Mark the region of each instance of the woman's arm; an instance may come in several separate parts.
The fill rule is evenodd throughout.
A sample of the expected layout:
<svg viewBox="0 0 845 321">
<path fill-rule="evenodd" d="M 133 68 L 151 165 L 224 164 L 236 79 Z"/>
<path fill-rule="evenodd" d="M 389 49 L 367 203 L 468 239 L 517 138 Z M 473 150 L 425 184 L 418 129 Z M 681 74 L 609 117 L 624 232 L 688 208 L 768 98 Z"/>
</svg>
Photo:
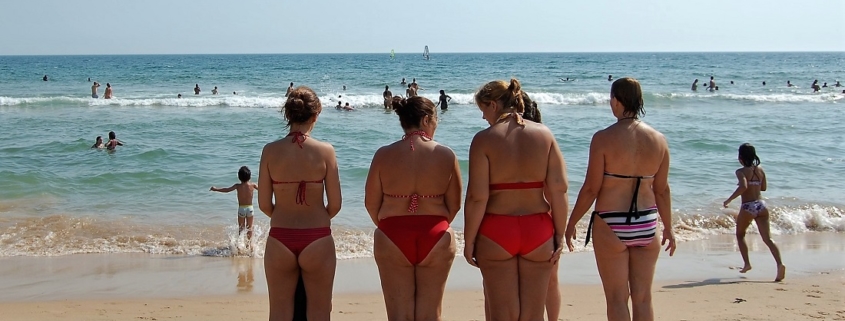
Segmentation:
<svg viewBox="0 0 845 321">
<path fill-rule="evenodd" d="M 454 219 L 461 207 L 462 189 L 462 180 L 459 162 L 456 155 L 450 150 L 451 153 L 454 160 L 454 164 L 451 177 L 449 183 L 449 185 L 445 194 L 445 204 L 449 213 L 448 221 L 451 223 Z"/>
<path fill-rule="evenodd" d="M 583 185 L 580 190 L 566 228 L 565 237 L 567 245 L 570 251 L 574 251 L 574 247 L 571 242 L 575 235 L 576 229 L 576 225 L 593 204 L 600 192 L 604 176 L 605 161 L 603 152 L 600 148 L 601 145 L 598 133 L 593 136 L 590 147 L 588 165 Z"/>
<path fill-rule="evenodd" d="M 338 167 L 335 150 L 330 144 L 326 143 L 328 152 L 326 154 L 326 176 L 324 180 L 324 186 L 327 198 L 327 202 L 326 209 L 330 218 L 334 218 L 340 211 L 342 204 L 342 198 Z"/>
<path fill-rule="evenodd" d="M 375 154 L 371 163 L 365 186 L 365 196 L 364 200 L 365 206 L 373 223 L 377 226 L 379 221 L 378 216 L 383 200 L 383 188 L 380 179 L 379 171 L 380 165 L 379 156 L 380 150 L 375 153 Z"/>
<path fill-rule="evenodd" d="M 726 209 L 733 199 L 743 194 L 747 188 L 747 180 L 744 174 L 740 168 L 735 173 L 738 180 L 738 184 L 736 189 L 731 196 L 724 201 L 723 205 Z"/>
<path fill-rule="evenodd" d="M 555 250 L 551 259 L 553 263 L 558 260 L 563 248 L 563 239 L 567 224 L 568 206 L 568 184 L 565 161 L 556 140 L 550 132 L 552 143 L 549 153 L 547 173 L 545 180 L 545 184 L 544 192 L 546 199 L 550 201 L 552 216 L 555 228 L 554 242 Z"/>
<path fill-rule="evenodd" d="M 260 158 L 258 185 L 258 198 L 259 208 L 263 213 L 271 218 L 274 211 L 273 196 L 273 191 L 272 180 L 269 173 L 269 157 L 268 146 L 265 145 Z"/>
<path fill-rule="evenodd" d="M 477 267 L 474 256 L 474 245 L 487 204 L 489 197 L 489 161 L 486 155 L 480 146 L 478 135 L 476 136 L 471 144 L 469 154 L 469 180 L 464 208 L 465 224 L 464 239 L 465 237 L 465 246 L 464 255 L 468 263 L 473 266 Z"/>
<path fill-rule="evenodd" d="M 665 151 L 664 156 L 657 173 L 656 172 L 652 187 L 659 214 L 664 228 L 663 233 L 662 244 L 669 243 L 665 250 L 670 252 L 671 257 L 674 253 L 676 248 L 673 230 L 670 187 L 668 181 L 670 158 L 669 149 L 664 137 Z"/>
</svg>

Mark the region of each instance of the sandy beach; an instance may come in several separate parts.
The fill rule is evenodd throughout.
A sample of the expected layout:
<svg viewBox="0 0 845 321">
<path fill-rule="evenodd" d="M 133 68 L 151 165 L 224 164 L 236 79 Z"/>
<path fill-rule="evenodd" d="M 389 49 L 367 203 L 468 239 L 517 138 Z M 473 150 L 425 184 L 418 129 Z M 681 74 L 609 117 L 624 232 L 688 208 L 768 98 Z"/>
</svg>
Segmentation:
<svg viewBox="0 0 845 321">
<path fill-rule="evenodd" d="M 0 259 L 0 309 L 4 320 L 260 320 L 268 316 L 268 308 L 262 259 L 243 257 L 228 258 L 176 256 L 124 255 L 74 255 L 61 257 L 21 257 Z M 654 306 L 659 320 L 845 320 L 845 243 L 840 233 L 812 233 L 803 235 L 777 237 L 789 270 L 785 282 L 772 283 L 775 271 L 771 257 L 758 239 L 749 238 L 754 269 L 747 274 L 739 274 L 735 268 L 740 261 L 739 254 L 732 250 L 731 235 L 714 236 L 707 240 L 682 243 L 674 258 L 662 255 L 658 265 L 654 291 Z M 335 288 L 333 318 L 337 320 L 385 320 L 384 306 L 375 265 L 372 259 L 339 260 Z M 591 252 L 564 255 L 560 273 L 563 302 L 562 320 L 604 320 L 604 298 Z M 458 257 L 449 280 L 442 313 L 444 320 L 483 320 L 483 300 L 480 290 L 480 273 Z"/>
</svg>

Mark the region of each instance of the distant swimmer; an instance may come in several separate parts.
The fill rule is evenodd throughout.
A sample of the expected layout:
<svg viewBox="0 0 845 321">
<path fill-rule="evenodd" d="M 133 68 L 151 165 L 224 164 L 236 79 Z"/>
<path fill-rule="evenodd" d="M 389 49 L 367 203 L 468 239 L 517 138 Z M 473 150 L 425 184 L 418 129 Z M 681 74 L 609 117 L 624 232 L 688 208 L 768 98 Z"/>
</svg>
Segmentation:
<svg viewBox="0 0 845 321">
<path fill-rule="evenodd" d="M 766 86 L 766 82 L 764 80 L 762 83 L 763 86 Z"/>
<path fill-rule="evenodd" d="M 416 96 L 416 92 L 415 92 L 412 84 L 408 84 L 408 88 L 406 91 L 406 98 L 410 98 Z"/>
<path fill-rule="evenodd" d="M 828 86 L 826 82 L 824 82 L 823 86 L 820 88 L 827 88 Z"/>
<path fill-rule="evenodd" d="M 114 131 L 110 131 L 109 134 L 109 140 L 106 144 L 106 148 L 109 150 L 115 150 L 117 146 L 123 146 L 124 144 L 116 138 L 116 135 Z"/>
<path fill-rule="evenodd" d="M 292 92 L 294 88 L 294 84 L 292 81 L 286 91 L 285 97 L 288 97 L 291 92 Z"/>
<path fill-rule="evenodd" d="M 233 95 L 238 95 L 237 92 L 233 91 Z"/>
<path fill-rule="evenodd" d="M 813 87 L 814 92 L 819 92 L 820 90 L 820 88 L 818 84 L 818 80 L 814 80 L 814 81 L 811 86 L 812 89 Z"/>
<path fill-rule="evenodd" d="M 696 78 L 692 84 L 691 89 L 693 91 L 697 91 L 697 89 L 698 85 L 697 85 L 699 80 L 697 79 Z"/>
<path fill-rule="evenodd" d="M 336 110 L 340 110 L 344 107 L 342 107 L 342 102 L 340 101 L 338 101 L 338 103 L 336 107 Z"/>
<path fill-rule="evenodd" d="M 613 80 L 612 75 L 608 75 L 608 77 L 607 81 L 612 81 Z"/>
<path fill-rule="evenodd" d="M 735 81 L 730 81 L 730 85 L 731 83 L 733 86 L 734 82 Z"/>
<path fill-rule="evenodd" d="M 841 87 L 841 85 L 839 81 L 837 80 L 835 85 L 833 86 L 837 87 Z"/>
<path fill-rule="evenodd" d="M 444 111 L 448 109 L 448 104 L 451 100 L 453 98 L 447 95 L 446 95 L 444 90 L 440 90 L 439 92 L 440 92 L 439 100 L 436 106 L 435 105 L 435 109 L 438 105 L 442 111 Z"/>
<path fill-rule="evenodd" d="M 715 83 L 714 76 L 711 76 L 710 79 L 709 85 L 709 89 L 710 91 L 714 91 L 717 90 L 716 81 Z"/>
<path fill-rule="evenodd" d="M 91 80 L 90 76 L 88 79 L 88 82 L 92 81 Z"/>
<path fill-rule="evenodd" d="M 95 144 L 91 146 L 92 149 L 97 148 L 95 149 L 100 149 L 105 148 L 105 146 L 103 142 L 102 136 L 97 136 L 95 142 Z"/>
<path fill-rule="evenodd" d="M 177 98 L 179 99 L 183 98 L 182 97 L 181 93 L 177 95 Z"/>
<path fill-rule="evenodd" d="M 392 93 L 389 89 L 389 86 L 385 85 L 385 91 L 383 92 L 384 106 L 385 109 L 391 108 L 392 102 L 392 97 L 393 97 Z"/>
<path fill-rule="evenodd" d="M 107 87 L 105 90 L 104 99 L 112 99 L 113 97 L 113 93 L 112 88 L 110 85 L 110 83 L 107 83 Z"/>
<path fill-rule="evenodd" d="M 200 87 L 196 84 L 194 89 L 195 95 L 199 95 L 201 91 Z"/>
<path fill-rule="evenodd" d="M 399 83 L 404 86 L 405 85 L 408 83 L 406 82 L 405 78 L 402 78 L 401 82 Z"/>
<path fill-rule="evenodd" d="M 344 91 L 347 89 L 346 85 L 343 85 L 342 88 L 343 92 Z"/>
<path fill-rule="evenodd" d="M 212 94 L 214 95 L 218 95 L 218 88 L 216 85 L 212 90 Z"/>
<path fill-rule="evenodd" d="M 98 89 L 100 86 L 101 85 L 97 82 L 94 82 L 91 88 L 92 96 L 90 97 L 97 99 L 95 98 L 99 98 L 98 93 Z"/>
<path fill-rule="evenodd" d="M 350 106 L 348 102 L 344 105 L 343 110 L 347 111 L 351 111 L 355 109 L 354 108 Z"/>
<path fill-rule="evenodd" d="M 566 79 L 562 78 L 560 78 L 561 81 L 566 82 L 571 81 L 571 79 L 567 77 Z M 572 80 L 574 80 L 573 78 Z"/>
<path fill-rule="evenodd" d="M 48 81 L 49 80 L 47 75 L 44 75 L 42 79 L 44 81 Z"/>
<path fill-rule="evenodd" d="M 794 87 L 794 85 L 790 83 L 792 82 L 788 80 L 787 83 L 787 87 Z"/>
</svg>

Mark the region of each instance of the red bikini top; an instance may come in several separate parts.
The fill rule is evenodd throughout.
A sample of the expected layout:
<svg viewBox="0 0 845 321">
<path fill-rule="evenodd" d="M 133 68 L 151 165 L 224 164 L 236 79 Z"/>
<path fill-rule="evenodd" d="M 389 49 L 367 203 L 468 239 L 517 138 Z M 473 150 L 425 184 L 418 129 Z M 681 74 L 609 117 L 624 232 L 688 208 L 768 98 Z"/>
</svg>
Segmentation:
<svg viewBox="0 0 845 321">
<path fill-rule="evenodd" d="M 419 198 L 437 198 L 442 197 L 446 194 L 432 195 L 420 195 L 416 193 L 409 195 L 383 194 L 388 197 L 399 198 L 410 198 L 410 203 L 408 211 L 415 214 L 419 206 Z M 434 139 L 424 131 L 418 130 L 420 131 L 416 131 L 408 133 L 402 137 L 402 141 L 409 140 L 411 149 L 412 151 L 415 150 L 413 141 L 408 139 L 413 136 L 419 136 L 430 141 Z"/>
<path fill-rule="evenodd" d="M 323 180 L 309 181 L 298 181 L 300 182 L 291 181 L 287 182 L 277 181 L 271 179 L 272 184 L 299 184 L 296 193 L 296 204 L 300 205 L 303 204 L 309 206 L 306 201 L 306 183 L 323 183 Z"/>
<path fill-rule="evenodd" d="M 544 188 L 544 181 L 539 181 L 537 182 L 525 182 L 511 183 L 507 183 L 489 184 L 489 190 L 512 190 L 525 189 L 529 189 Z"/>
</svg>

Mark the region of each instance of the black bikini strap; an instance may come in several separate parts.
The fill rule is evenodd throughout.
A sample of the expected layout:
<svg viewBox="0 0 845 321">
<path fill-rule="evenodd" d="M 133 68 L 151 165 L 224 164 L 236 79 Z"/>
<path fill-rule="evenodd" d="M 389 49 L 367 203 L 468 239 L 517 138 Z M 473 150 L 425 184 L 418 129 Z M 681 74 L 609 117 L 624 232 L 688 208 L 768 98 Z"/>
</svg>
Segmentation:
<svg viewBox="0 0 845 321">
<path fill-rule="evenodd" d="M 594 211 L 593 211 L 590 217 L 590 218 L 586 234 L 585 246 L 589 244 L 591 237 L 591 231 L 593 227 L 595 216 L 596 216 L 598 212 Z"/>
<path fill-rule="evenodd" d="M 642 177 L 636 177 L 636 183 L 635 188 L 633 194 L 633 196 L 629 210 L 628 216 L 626 220 L 626 224 L 630 224 L 632 216 L 633 217 L 639 220 L 638 205 L 637 201 L 638 197 L 638 191 L 642 181 Z"/>
</svg>

